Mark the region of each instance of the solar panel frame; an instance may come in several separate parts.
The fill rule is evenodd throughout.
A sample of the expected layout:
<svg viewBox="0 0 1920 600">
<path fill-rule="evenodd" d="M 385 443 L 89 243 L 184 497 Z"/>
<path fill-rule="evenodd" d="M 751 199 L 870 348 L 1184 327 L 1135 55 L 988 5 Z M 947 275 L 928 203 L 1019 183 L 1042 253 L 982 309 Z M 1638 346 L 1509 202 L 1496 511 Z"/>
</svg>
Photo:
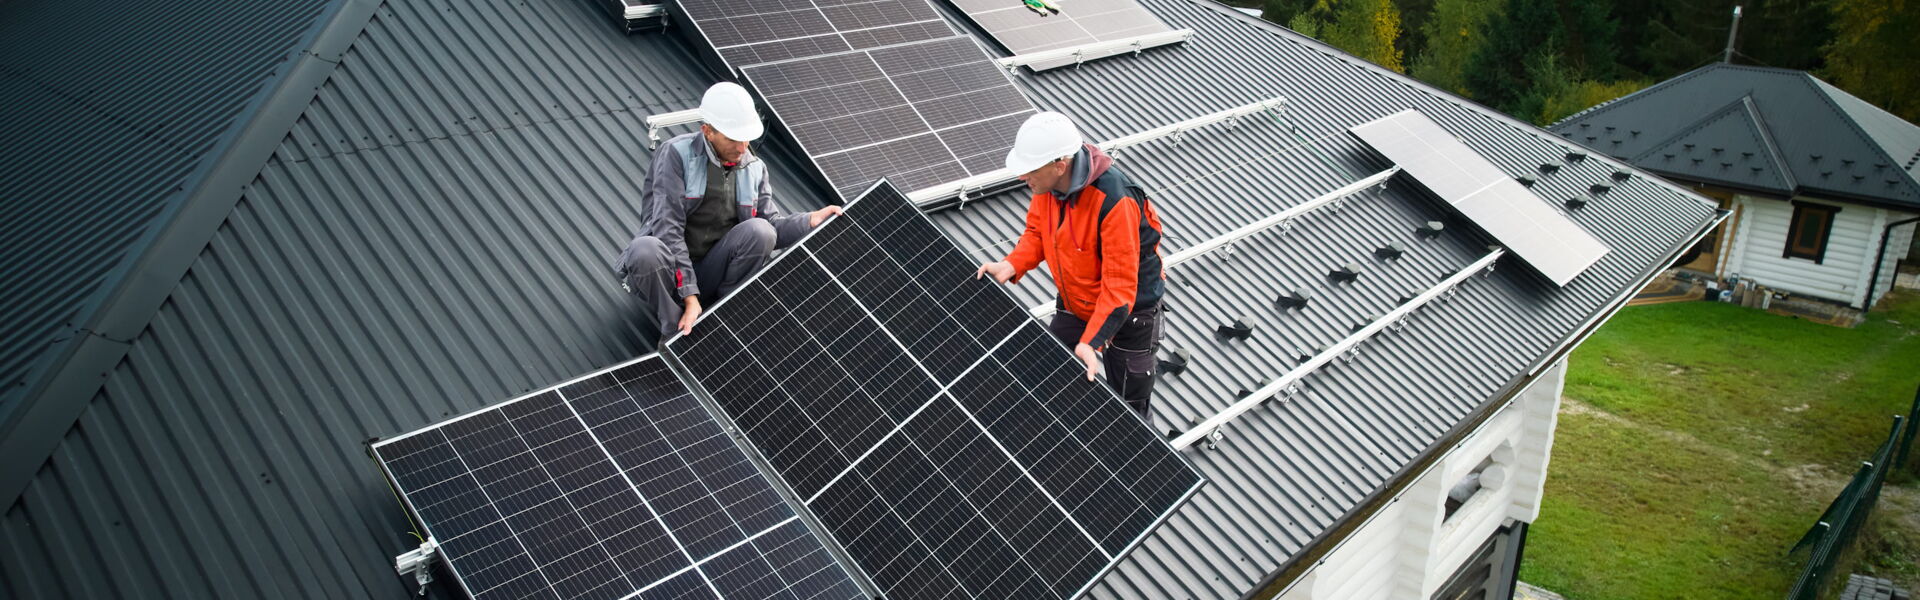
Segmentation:
<svg viewBox="0 0 1920 600">
<path fill-rule="evenodd" d="M 884 176 L 911 192 L 1001 169 L 1020 122 L 1038 111 L 1005 71 L 989 60 L 983 49 L 970 36 L 956 35 L 944 38 L 743 67 L 742 76 L 818 168 L 830 188 L 848 200 Z"/>
<path fill-rule="evenodd" d="M 1129 553 L 1176 510 L 1196 493 L 1204 481 L 1182 457 L 1123 407 L 1111 390 L 1103 383 L 1087 384 L 1098 390 L 1104 405 L 1137 425 L 1134 429 L 1142 435 L 1135 440 L 1151 446 L 1158 446 L 1181 472 L 1191 477 L 1191 484 L 1178 489 L 1166 506 L 1149 521 L 1141 525 L 1138 533 L 1116 545 L 1111 553 L 1103 540 L 1094 538 L 1078 520 L 1077 516 L 1060 502 L 1057 492 L 1043 484 L 1014 457 L 1013 451 L 1006 448 L 970 413 L 967 408 L 948 391 L 960 382 L 958 378 L 942 385 L 938 394 L 918 405 L 908 418 L 895 425 L 895 429 L 864 455 L 852 459 L 847 467 L 826 486 L 810 496 L 802 492 L 803 502 L 821 518 L 823 527 L 833 531 L 834 524 L 833 508 L 814 508 L 814 503 L 823 499 L 826 493 L 879 451 L 880 445 L 899 440 L 894 434 L 920 421 L 914 419 L 929 410 L 936 410 L 951 403 L 979 428 L 982 437 L 993 440 L 993 445 L 1010 459 L 1011 464 L 1017 465 L 1024 478 L 1031 481 L 1037 491 L 1046 497 L 1106 560 L 1095 570 L 1087 573 L 1083 585 L 1059 596 L 1069 598 L 1082 596 L 1108 571 L 1117 565 L 1120 559 Z M 784 261 L 805 261 L 831 277 L 836 277 L 822 258 L 812 253 L 812 244 L 837 235 L 846 235 L 852 229 L 831 227 L 833 223 L 856 217 L 875 205 L 868 202 L 867 197 L 879 190 L 892 199 L 890 203 L 896 213 L 882 219 L 894 219 L 910 210 L 913 218 L 927 227 L 919 235 L 938 244 L 876 244 L 879 251 L 895 256 L 906 254 L 917 256 L 930 247 L 949 252 L 962 260 L 966 259 L 950 238 L 922 216 L 904 196 L 886 180 L 882 179 L 872 184 L 849 205 L 846 214 L 815 229 L 767 268 L 741 285 L 740 290 L 747 290 L 764 277 L 780 277 L 775 267 Z M 1010 294 L 996 285 L 986 284 L 977 289 L 985 290 L 1017 317 L 1003 325 L 997 319 L 992 327 L 994 331 L 1006 330 L 1002 338 L 989 346 L 986 353 L 968 364 L 962 373 L 971 373 L 975 367 L 996 362 L 994 352 L 999 351 L 1004 344 L 1026 331 L 1039 332 L 1062 363 L 1074 361 L 1067 349 L 1042 331 L 1019 306 Z M 719 301 L 695 327 L 695 338 L 715 333 L 708 321 L 730 312 L 746 312 L 758 309 L 722 309 L 727 305 L 749 302 L 740 298 L 749 298 L 738 291 L 733 295 Z M 702 371 L 699 367 L 687 363 L 680 351 L 688 338 L 675 334 L 662 342 L 663 353 L 668 359 L 684 365 L 684 372 L 695 373 Z M 856 294 L 843 282 L 836 278 L 833 282 L 839 285 L 849 298 L 853 298 L 866 318 L 883 323 L 883 319 Z M 887 597 L 905 598 L 914 596 L 888 589 L 880 576 L 868 570 L 867 574 Z M 868 566 L 860 562 L 859 551 L 853 542 L 842 539 L 858 568 L 865 570 Z M 726 408 L 727 402 L 710 394 L 707 399 L 727 413 L 729 418 L 739 418 Z M 874 227 L 897 232 L 899 221 L 883 220 Z M 927 377 L 938 382 L 938 376 L 929 368 L 921 366 Z M 716 388 L 703 384 L 693 386 L 695 390 L 705 392 Z M 743 425 L 741 429 L 751 444 L 755 436 Z M 1064 540 L 1052 538 L 1048 547 L 1057 548 Z M 1082 378 L 1069 374 L 1067 380 L 1085 383 Z M 889 332 L 888 336 L 901 347 L 907 346 Z M 786 474 L 776 469 L 776 475 L 785 478 Z M 732 334 L 723 321 L 719 326 Z M 918 361 L 916 356 L 908 353 L 908 357 Z M 1108 474 L 1117 480 L 1117 472 Z M 967 276 L 971 276 L 971 269 L 967 268 Z M 861 482 L 870 485 L 863 476 Z M 801 488 L 795 485 L 795 491 L 800 492 Z M 957 480 L 949 480 L 957 487 Z M 1008 541 L 1012 537 L 1001 536 Z M 1073 374 L 1084 372 L 1075 370 Z M 1017 597 L 1029 597 L 1023 594 Z"/>
<path fill-rule="evenodd" d="M 843 566 L 841 555 L 826 537 L 815 533 L 805 513 L 794 510 L 774 479 L 766 477 L 752 460 L 752 454 L 724 432 L 719 418 L 693 393 L 692 387 L 657 354 L 649 355 L 372 444 L 370 449 L 409 513 L 441 547 L 441 552 L 458 585 L 469 597 L 482 598 L 500 585 L 475 590 L 469 577 L 505 564 L 495 563 L 471 573 L 463 573 L 463 560 L 453 554 L 453 540 L 496 524 L 508 528 L 507 535 L 495 544 L 512 540 L 520 549 L 520 553 L 507 555 L 509 559 L 525 555 L 529 570 L 506 582 L 510 583 L 538 573 L 547 586 L 528 590 L 534 593 L 547 592 L 549 597 L 559 597 L 558 588 L 532 554 L 532 549 L 507 520 L 526 511 L 507 516 L 502 503 L 510 497 L 496 498 L 486 491 L 491 483 L 480 481 L 479 472 L 522 456 L 531 456 L 547 479 L 534 481 L 535 485 L 551 485 L 559 498 L 540 501 L 536 506 L 549 505 L 564 499 L 570 509 L 556 519 L 579 518 L 583 528 L 567 535 L 584 532 L 594 538 L 591 543 L 562 557 L 570 558 L 597 546 L 606 552 L 608 560 L 592 566 L 608 565 L 621 571 L 619 577 L 583 592 L 593 592 L 618 579 L 628 579 L 628 588 L 606 597 L 617 598 L 684 598 L 686 592 L 704 590 L 708 598 L 728 597 L 702 566 L 725 557 L 739 561 L 743 551 L 761 551 L 761 540 L 778 532 L 787 540 L 777 547 L 786 552 L 778 562 L 762 559 L 774 576 L 781 577 L 785 589 L 826 575 L 815 595 L 831 592 L 848 599 L 868 597 L 862 582 Z M 627 465 L 610 448 L 616 438 L 644 432 L 634 428 L 618 432 L 618 436 L 602 437 L 603 427 L 635 416 L 642 421 L 636 427 L 648 427 L 660 436 L 672 458 L 683 461 L 682 468 L 704 488 L 733 469 L 733 479 L 725 480 L 731 493 L 762 495 L 752 490 L 733 489 L 741 484 L 758 481 L 772 496 L 760 499 L 763 509 L 748 516 L 753 518 L 772 508 L 784 509 L 784 516 L 757 530 L 746 530 L 749 519 L 738 518 L 733 511 L 738 502 L 720 503 L 722 495 L 708 488 L 704 495 L 695 492 L 695 499 L 715 499 L 716 514 L 724 516 L 735 527 L 740 539 L 696 552 L 689 543 L 683 542 L 667 511 L 659 510 L 665 494 L 650 497 L 633 477 L 642 467 L 659 468 L 650 464 L 665 459 L 664 455 L 643 465 Z M 461 478 L 472 480 L 483 501 L 476 510 L 490 510 L 501 518 L 444 538 L 446 520 L 432 518 L 420 502 L 423 490 Z M 482 450 L 492 450 L 518 441 L 525 449 L 479 467 L 473 467 L 448 433 L 496 417 L 513 427 L 515 420 L 564 407 L 540 428 L 523 431 L 514 425 L 512 438 L 496 440 Z M 661 572 L 654 570 L 644 586 L 630 577 L 641 570 L 621 560 L 637 548 L 616 554 L 608 544 L 615 539 L 649 526 L 659 529 L 659 536 L 650 541 L 667 540 L 673 546 L 667 556 L 640 564 L 652 565 L 667 557 L 681 559 L 667 566 L 683 565 Z M 405 481 L 412 475 L 427 472 L 423 470 L 396 471 L 397 463 L 443 446 L 461 463 L 451 477 L 431 485 L 413 487 Z M 567 455 L 589 461 L 586 466 L 556 476 L 550 469 L 560 461 L 548 461 L 539 456 L 541 449 L 584 434 L 588 445 Z M 698 459 L 704 461 L 730 454 L 738 456 L 736 462 L 718 465 L 705 461 L 695 473 L 694 460 L 686 459 L 683 451 L 693 445 L 675 445 L 669 437 L 690 432 L 707 436 L 697 441 L 719 445 Z M 585 418 L 580 405 L 591 395 L 616 390 L 620 391 L 588 411 L 605 410 L 624 400 L 634 405 L 634 412 L 615 415 L 597 424 Z M 610 518 L 644 510 L 646 520 L 612 535 L 603 535 L 593 529 Z M 629 391 L 628 385 L 640 383 L 645 377 L 664 378 L 679 393 L 663 396 Z M 600 507 L 593 511 L 619 510 L 609 517 L 587 522 L 588 509 L 624 494 L 631 494 L 640 505 Z M 795 573 L 782 569 L 810 559 L 815 566 L 824 560 L 836 570 L 819 569 L 806 573 L 802 580 L 786 584 L 784 576 Z M 562 484 L 564 480 L 603 463 L 618 476 L 609 475 L 581 485 Z M 612 487 L 612 494 L 584 507 L 573 503 L 575 493 L 595 486 Z M 529 435 L 564 424 L 580 428 L 536 445 Z M 802 533 L 816 547 L 794 555 L 791 546 Z M 648 410 L 672 406 L 680 411 L 657 420 Z M 429 445 L 389 458 L 388 449 L 403 449 L 423 441 Z M 689 577 L 698 582 L 695 590 L 682 589 L 668 597 L 676 584 L 683 588 Z M 664 423 L 669 419 L 682 419 L 683 427 L 669 431 Z M 531 468 L 513 474 L 505 480 L 531 473 Z M 431 436 L 440 436 L 442 443 L 432 443 Z M 737 468 L 744 465 L 750 470 L 742 474 Z M 428 467 L 450 463 L 444 459 Z M 515 417 L 511 411 L 529 411 Z M 834 582 L 835 570 L 842 581 Z M 618 377 L 638 374 L 623 380 Z"/>
<path fill-rule="evenodd" d="M 1388 158 L 1539 273 L 1563 288 L 1612 250 L 1569 217 L 1472 150 L 1419 111 L 1410 109 L 1350 129 L 1351 134 Z"/>
<path fill-rule="evenodd" d="M 1173 31 L 1172 27 L 1135 0 L 1072 0 L 1060 3 L 1060 13 L 1043 16 L 1020 3 L 995 0 L 947 0 L 1011 55 L 1021 55 L 1100 42 Z M 1076 60 L 1070 58 L 1032 63 L 1029 68 L 1039 71 L 1075 64 Z M 1132 48 L 1118 48 L 1081 56 L 1079 62 L 1134 52 Z"/>
</svg>

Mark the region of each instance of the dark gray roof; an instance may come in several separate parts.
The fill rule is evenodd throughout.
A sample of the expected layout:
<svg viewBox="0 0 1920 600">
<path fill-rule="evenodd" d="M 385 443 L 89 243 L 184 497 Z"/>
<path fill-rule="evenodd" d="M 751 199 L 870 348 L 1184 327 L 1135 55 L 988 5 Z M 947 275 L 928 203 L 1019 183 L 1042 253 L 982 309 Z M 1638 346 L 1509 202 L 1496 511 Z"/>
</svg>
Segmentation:
<svg viewBox="0 0 1920 600">
<path fill-rule="evenodd" d="M 0 2 L 0 107 L 0 146 L 7 153 L 0 169 L 0 240 L 6 240 L 0 272 L 0 424 L 8 423 L 31 386 L 42 381 L 49 368 L 91 331 L 92 317 L 127 278 L 136 261 L 161 232 L 156 230 L 194 194 L 213 162 L 226 150 L 315 30 L 317 19 L 333 1 L 305 0 L 240 4 L 139 0 L 103 6 L 71 2 Z"/>
<path fill-rule="evenodd" d="M 1548 128 L 1567 139 L 1655 172 L 1684 180 L 1722 185 L 1782 196 L 1808 193 L 1902 208 L 1920 208 L 1920 128 L 1804 72 L 1720 63 L 1698 69 L 1564 119 Z"/>
<path fill-rule="evenodd" d="M 11 597 L 399 597 L 410 592 L 389 559 L 413 544 L 403 515 L 363 448 L 365 438 L 402 432 L 640 354 L 642 314 L 612 283 L 604 265 L 639 222 L 633 199 L 648 165 L 643 116 L 690 107 L 712 77 L 678 33 L 620 36 L 594 3 L 565 0 L 353 1 L 319 27 L 355 32 L 316 90 L 294 101 L 297 113 L 200 243 L 181 253 L 188 266 L 99 381 L 76 399 L 76 420 L 33 423 L 58 438 L 44 459 L 8 458 L 38 468 L 0 521 L 0 595 Z M 1212 485 L 1106 580 L 1096 596 L 1153 598 L 1237 596 L 1314 547 L 1461 430 L 1582 335 L 1715 219 L 1708 202 L 1644 175 L 1620 183 L 1571 216 L 1616 250 L 1564 290 L 1510 262 L 1309 380 L 1300 396 L 1245 415 L 1219 449 L 1191 454 Z M 1183 143 L 1153 142 L 1123 154 L 1120 162 L 1162 202 L 1172 248 L 1184 247 L 1386 167 L 1343 129 L 1409 107 L 1418 108 L 1516 175 L 1568 151 L 1550 135 L 1210 2 L 1147 0 L 1147 6 L 1175 26 L 1200 30 L 1194 43 L 1017 78 L 1041 106 L 1069 111 L 1097 138 L 1113 137 L 1276 95 L 1293 99 L 1284 121 L 1265 118 L 1190 133 Z M 1196 350 L 1190 372 L 1166 378 L 1159 411 L 1181 421 L 1199 418 L 1291 366 L 1290 352 L 1324 343 L 1485 253 L 1484 239 L 1457 221 L 1440 240 L 1413 241 L 1413 224 L 1446 216 L 1418 186 L 1400 178 L 1384 192 L 1305 218 L 1289 234 L 1252 237 L 1232 256 L 1177 267 L 1167 343 Z M 968 248 L 987 248 L 1010 236 L 1025 202 L 1003 194 L 934 214 Z M 1265 302 L 1282 286 L 1313 284 L 1334 263 L 1366 264 L 1360 282 L 1323 292 L 1305 312 L 1280 315 Z M 1607 179 L 1618 165 L 1596 156 L 1541 177 L 1534 189 L 1553 201 Z M 822 197 L 778 142 L 763 149 L 789 208 L 816 206 Z M 1220 343 L 1206 333 L 1226 316 L 1252 315 L 1260 328 L 1248 342 Z M 1371 259 L 1370 249 L 1390 240 L 1407 240 L 1413 251 L 1393 263 Z M 1036 303 L 1048 286 L 1028 282 L 1019 292 Z"/>
</svg>

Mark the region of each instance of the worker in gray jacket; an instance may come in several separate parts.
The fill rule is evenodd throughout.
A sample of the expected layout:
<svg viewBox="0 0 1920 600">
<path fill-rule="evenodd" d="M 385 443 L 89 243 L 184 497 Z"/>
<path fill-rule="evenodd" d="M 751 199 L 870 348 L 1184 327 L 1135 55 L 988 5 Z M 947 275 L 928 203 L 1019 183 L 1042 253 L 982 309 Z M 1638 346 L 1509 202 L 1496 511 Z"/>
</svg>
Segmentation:
<svg viewBox="0 0 1920 600">
<path fill-rule="evenodd" d="M 642 197 L 647 216 L 643 228 L 622 253 L 614 267 L 625 288 L 651 305 L 664 336 L 676 331 L 687 335 L 705 306 L 718 301 L 768 262 L 774 249 L 794 243 L 813 227 L 842 210 L 834 205 L 809 213 L 786 215 L 775 205 L 764 164 L 749 152 L 749 143 L 765 132 L 752 98 L 743 87 L 725 81 L 709 88 L 698 109 L 703 122 L 700 131 L 674 137 L 663 144 L 654 156 Z"/>
</svg>

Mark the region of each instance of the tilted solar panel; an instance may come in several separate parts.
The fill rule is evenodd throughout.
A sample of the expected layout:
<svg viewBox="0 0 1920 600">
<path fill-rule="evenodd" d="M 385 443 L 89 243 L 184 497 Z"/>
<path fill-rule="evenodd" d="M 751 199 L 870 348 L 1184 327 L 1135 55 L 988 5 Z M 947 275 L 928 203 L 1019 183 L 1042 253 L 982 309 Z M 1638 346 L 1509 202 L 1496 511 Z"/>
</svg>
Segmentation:
<svg viewBox="0 0 1920 600">
<path fill-rule="evenodd" d="M 1023 3 L 1000 0 L 948 0 L 1009 52 L 1019 55 L 1172 31 L 1169 26 L 1134 0 L 1070 0 L 1056 3 L 1057 12 Z M 1031 64 L 1033 70 L 1044 70 L 1075 63 L 1074 58 Z M 1080 60 L 1090 60 L 1133 51 L 1127 47 L 1083 56 Z"/>
<path fill-rule="evenodd" d="M 850 199 L 884 176 L 908 192 L 1000 169 L 1020 123 L 1036 109 L 969 36 L 955 36 L 935 40 L 748 67 L 742 72 L 840 195 Z"/>
<path fill-rule="evenodd" d="M 698 400 L 656 354 L 637 361 L 374 445 L 374 452 L 400 494 L 447 560 L 461 585 L 473 598 L 726 598 L 865 599 L 859 587 Z"/>
<path fill-rule="evenodd" d="M 772 0 L 681 0 L 680 6 L 723 59 L 735 68 L 758 64 L 952 36 L 955 31 L 923 0 Z"/>
<path fill-rule="evenodd" d="M 1533 268 L 1560 286 L 1565 286 L 1611 250 L 1606 245 L 1418 111 L 1410 109 L 1351 129 L 1353 135 L 1392 161 Z"/>
<path fill-rule="evenodd" d="M 666 355 L 683 364 L 887 598 L 1071 598 L 1080 594 L 1198 488 L 1200 477 L 1102 384 L 1086 381 L 1077 361 L 993 282 L 973 279 L 974 265 L 896 190 L 884 180 L 718 305 L 687 335 L 666 342 Z"/>
</svg>

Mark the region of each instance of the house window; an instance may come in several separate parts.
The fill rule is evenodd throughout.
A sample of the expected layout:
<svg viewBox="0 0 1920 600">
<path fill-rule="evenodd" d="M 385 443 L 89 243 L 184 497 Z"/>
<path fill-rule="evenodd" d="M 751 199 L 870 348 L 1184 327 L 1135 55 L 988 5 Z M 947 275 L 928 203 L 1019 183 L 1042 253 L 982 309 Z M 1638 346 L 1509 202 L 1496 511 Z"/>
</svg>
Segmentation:
<svg viewBox="0 0 1920 600">
<path fill-rule="evenodd" d="M 1834 206 L 1797 202 L 1793 202 L 1794 211 L 1790 222 L 1784 256 L 1790 258 L 1801 258 L 1813 260 L 1817 265 L 1823 261 L 1835 215 L 1840 209 Z"/>
</svg>

